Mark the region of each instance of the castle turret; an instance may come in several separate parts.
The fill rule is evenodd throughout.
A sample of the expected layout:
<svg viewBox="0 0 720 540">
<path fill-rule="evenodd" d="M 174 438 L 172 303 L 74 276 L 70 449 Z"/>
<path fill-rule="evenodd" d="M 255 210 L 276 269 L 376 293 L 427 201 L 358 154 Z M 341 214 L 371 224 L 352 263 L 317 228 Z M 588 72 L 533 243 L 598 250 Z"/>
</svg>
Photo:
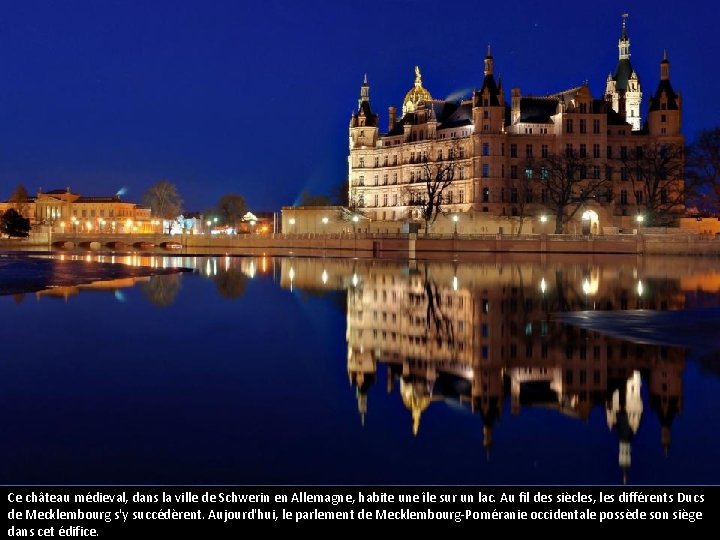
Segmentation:
<svg viewBox="0 0 720 540">
<path fill-rule="evenodd" d="M 501 85 L 495 81 L 494 74 L 494 60 L 492 55 L 490 46 L 488 45 L 487 52 L 484 62 L 484 77 L 483 84 L 480 90 L 475 92 L 473 100 L 473 121 L 475 125 L 475 131 L 485 133 L 499 133 L 503 130 L 505 116 L 504 97 Z"/>
<path fill-rule="evenodd" d="M 627 123 L 631 124 L 633 132 L 641 129 L 642 124 L 640 111 L 642 98 L 641 86 L 638 74 L 634 70 L 630 62 L 630 40 L 627 30 L 627 23 L 628 13 L 622 15 L 621 35 L 618 41 L 618 63 L 614 74 L 609 74 L 606 84 L 605 99 L 616 112 L 622 116 Z"/>
<path fill-rule="evenodd" d="M 360 94 L 358 100 L 358 107 L 357 112 L 353 113 L 350 123 L 350 149 L 365 146 L 374 146 L 377 140 L 378 130 L 378 115 L 372 112 L 370 105 L 369 90 L 367 75 L 365 75 L 360 90 Z"/>
<path fill-rule="evenodd" d="M 662 136 L 675 136 L 680 134 L 681 118 L 681 98 L 679 94 L 674 91 L 670 81 L 670 64 L 667 55 L 665 51 L 660 66 L 660 81 L 657 89 L 654 95 L 651 99 L 648 114 L 648 128 L 651 135 Z"/>
</svg>

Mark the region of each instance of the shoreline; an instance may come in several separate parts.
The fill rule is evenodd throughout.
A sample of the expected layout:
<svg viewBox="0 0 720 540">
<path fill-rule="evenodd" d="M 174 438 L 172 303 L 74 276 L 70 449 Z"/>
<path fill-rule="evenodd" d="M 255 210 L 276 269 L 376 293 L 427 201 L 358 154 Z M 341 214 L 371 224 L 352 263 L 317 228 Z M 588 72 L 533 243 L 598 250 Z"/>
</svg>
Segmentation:
<svg viewBox="0 0 720 540">
<path fill-rule="evenodd" d="M 674 255 L 695 256 L 720 256 L 720 237 L 683 232 L 584 236 L 580 235 L 471 235 L 439 234 L 435 235 L 346 233 L 342 234 L 269 234 L 222 236 L 198 235 L 88 235 L 56 234 L 49 238 L 46 234 L 31 235 L 28 239 L 0 239 L 0 251 L 89 252 L 105 251 L 164 254 L 222 255 L 243 252 L 251 255 L 262 249 L 274 255 L 291 255 L 388 258 L 431 258 L 493 253 L 576 254 Z"/>
</svg>

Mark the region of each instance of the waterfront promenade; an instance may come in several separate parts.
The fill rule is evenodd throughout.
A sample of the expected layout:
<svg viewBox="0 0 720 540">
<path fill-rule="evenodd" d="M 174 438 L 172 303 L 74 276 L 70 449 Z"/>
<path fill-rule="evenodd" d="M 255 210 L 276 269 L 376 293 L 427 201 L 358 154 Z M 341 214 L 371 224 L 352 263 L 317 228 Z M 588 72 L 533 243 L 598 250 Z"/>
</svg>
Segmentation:
<svg viewBox="0 0 720 540">
<path fill-rule="evenodd" d="M 484 235 L 436 234 L 428 236 L 411 234 L 371 234 L 365 233 L 303 234 L 187 235 L 91 235 L 53 234 L 51 238 L 44 234 L 33 235 L 27 239 L 1 240 L 0 245 L 1 250 L 103 250 L 112 249 L 116 251 L 161 250 L 164 243 L 176 244 L 173 250 L 191 254 L 256 253 L 261 250 L 274 255 L 297 255 L 370 256 L 381 258 L 433 258 L 455 254 L 488 253 L 537 253 L 542 254 L 565 253 L 720 256 L 720 237 L 678 232 L 668 233 L 648 233 L 607 235 Z"/>
</svg>

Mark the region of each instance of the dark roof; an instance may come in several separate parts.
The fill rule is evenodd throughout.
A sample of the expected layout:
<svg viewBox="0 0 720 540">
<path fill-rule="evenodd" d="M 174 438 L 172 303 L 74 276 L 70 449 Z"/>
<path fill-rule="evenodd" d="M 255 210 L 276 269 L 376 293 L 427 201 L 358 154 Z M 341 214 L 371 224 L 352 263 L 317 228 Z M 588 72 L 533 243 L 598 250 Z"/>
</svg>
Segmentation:
<svg viewBox="0 0 720 540">
<path fill-rule="evenodd" d="M 499 94 L 500 94 L 498 86 L 496 83 L 492 74 L 489 74 L 485 76 L 482 87 L 478 93 L 483 94 L 487 90 L 489 94 L 490 98 L 490 106 L 500 106 L 499 98 Z"/>
<path fill-rule="evenodd" d="M 630 125 L 626 121 L 624 117 L 618 113 L 611 107 L 606 107 L 607 121 L 607 125 Z"/>
<path fill-rule="evenodd" d="M 434 117 L 437 122 L 437 129 L 443 129 L 464 126 L 472 124 L 472 103 L 469 101 L 461 103 L 453 101 L 434 100 L 426 102 L 425 106 L 430 108 Z M 385 136 L 396 136 L 404 134 L 404 126 L 418 124 L 418 116 L 417 112 L 411 112 L 405 114 L 402 118 L 398 119 L 392 129 L 385 134 Z"/>
<path fill-rule="evenodd" d="M 634 71 L 632 67 L 629 59 L 620 59 L 617 65 L 613 79 L 616 83 L 616 91 L 625 91 L 627 88 L 627 84 L 630 77 L 633 72 Z"/>
<path fill-rule="evenodd" d="M 365 115 L 366 119 L 365 125 L 371 127 L 377 127 L 378 123 L 378 115 L 372 112 L 369 101 L 362 101 L 358 113 L 354 116 L 358 117 L 362 112 Z"/>
<path fill-rule="evenodd" d="M 555 115 L 557 110 L 558 99 L 554 98 L 534 97 L 526 97 L 520 99 L 520 121 L 531 123 L 551 123 L 551 116 Z"/>
<path fill-rule="evenodd" d="M 438 118 L 438 129 L 463 126 L 472 124 L 472 106 L 471 102 L 466 102 L 459 105 L 455 104 L 454 110 L 450 113 L 450 107 L 445 107 L 443 111 L 443 116 Z"/>
<path fill-rule="evenodd" d="M 605 100 L 601 99 L 593 99 L 592 104 L 592 113 L 601 113 L 605 111 L 606 109 L 606 104 Z"/>
<path fill-rule="evenodd" d="M 649 110 L 650 111 L 660 110 L 660 102 L 663 94 L 667 95 L 667 110 L 678 110 L 679 108 L 677 102 L 677 95 L 674 91 L 668 78 L 660 81 L 655 96 L 651 98 Z"/>
<path fill-rule="evenodd" d="M 44 194 L 48 194 L 53 195 L 71 193 L 69 189 L 53 189 L 55 190 L 45 191 Z"/>
</svg>

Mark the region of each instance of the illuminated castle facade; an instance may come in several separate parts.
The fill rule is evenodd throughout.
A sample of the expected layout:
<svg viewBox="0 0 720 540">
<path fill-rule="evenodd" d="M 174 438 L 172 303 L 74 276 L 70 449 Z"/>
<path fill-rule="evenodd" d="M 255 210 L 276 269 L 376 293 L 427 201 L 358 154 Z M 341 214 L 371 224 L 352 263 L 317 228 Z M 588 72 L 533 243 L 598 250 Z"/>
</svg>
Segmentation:
<svg viewBox="0 0 720 540">
<path fill-rule="evenodd" d="M 632 229 L 634 219 L 649 207 L 649 197 L 668 197 L 667 193 L 648 195 L 634 183 L 625 158 L 640 147 L 683 146 L 681 130 L 681 97 L 670 84 L 670 65 L 666 54 L 660 64 L 660 81 L 644 116 L 640 79 L 630 62 L 630 40 L 624 15 L 619 43 L 619 57 L 615 72 L 609 75 L 603 97 L 594 98 L 587 83 L 545 96 L 523 96 L 520 88 L 512 88 L 507 101 L 504 85 L 495 76 L 494 58 L 488 46 L 482 81 L 470 98 L 459 101 L 436 99 L 425 86 L 420 68 L 416 66 L 414 83 L 405 96 L 400 110 L 389 106 L 387 123 L 381 123 L 380 115 L 371 106 L 369 83 L 366 76 L 361 86 L 357 109 L 350 119 L 348 170 L 350 206 L 371 220 L 391 222 L 421 220 L 421 206 L 427 190 L 425 182 L 427 166 L 453 162 L 454 179 L 443 195 L 443 213 L 460 215 L 465 232 L 511 233 L 514 215 L 540 216 L 552 212 L 548 190 L 533 178 L 528 164 L 552 156 L 575 155 L 587 160 L 579 173 L 587 182 L 605 180 L 602 193 L 592 198 L 576 216 L 568 216 L 565 232 L 572 232 L 572 221 L 586 220 L 591 234 L 601 234 L 604 228 Z M 536 219 L 521 232 L 543 232 Z M 673 190 L 682 190 L 682 174 L 678 171 Z M 488 223 L 499 223 L 506 218 L 508 231 Z"/>
</svg>

